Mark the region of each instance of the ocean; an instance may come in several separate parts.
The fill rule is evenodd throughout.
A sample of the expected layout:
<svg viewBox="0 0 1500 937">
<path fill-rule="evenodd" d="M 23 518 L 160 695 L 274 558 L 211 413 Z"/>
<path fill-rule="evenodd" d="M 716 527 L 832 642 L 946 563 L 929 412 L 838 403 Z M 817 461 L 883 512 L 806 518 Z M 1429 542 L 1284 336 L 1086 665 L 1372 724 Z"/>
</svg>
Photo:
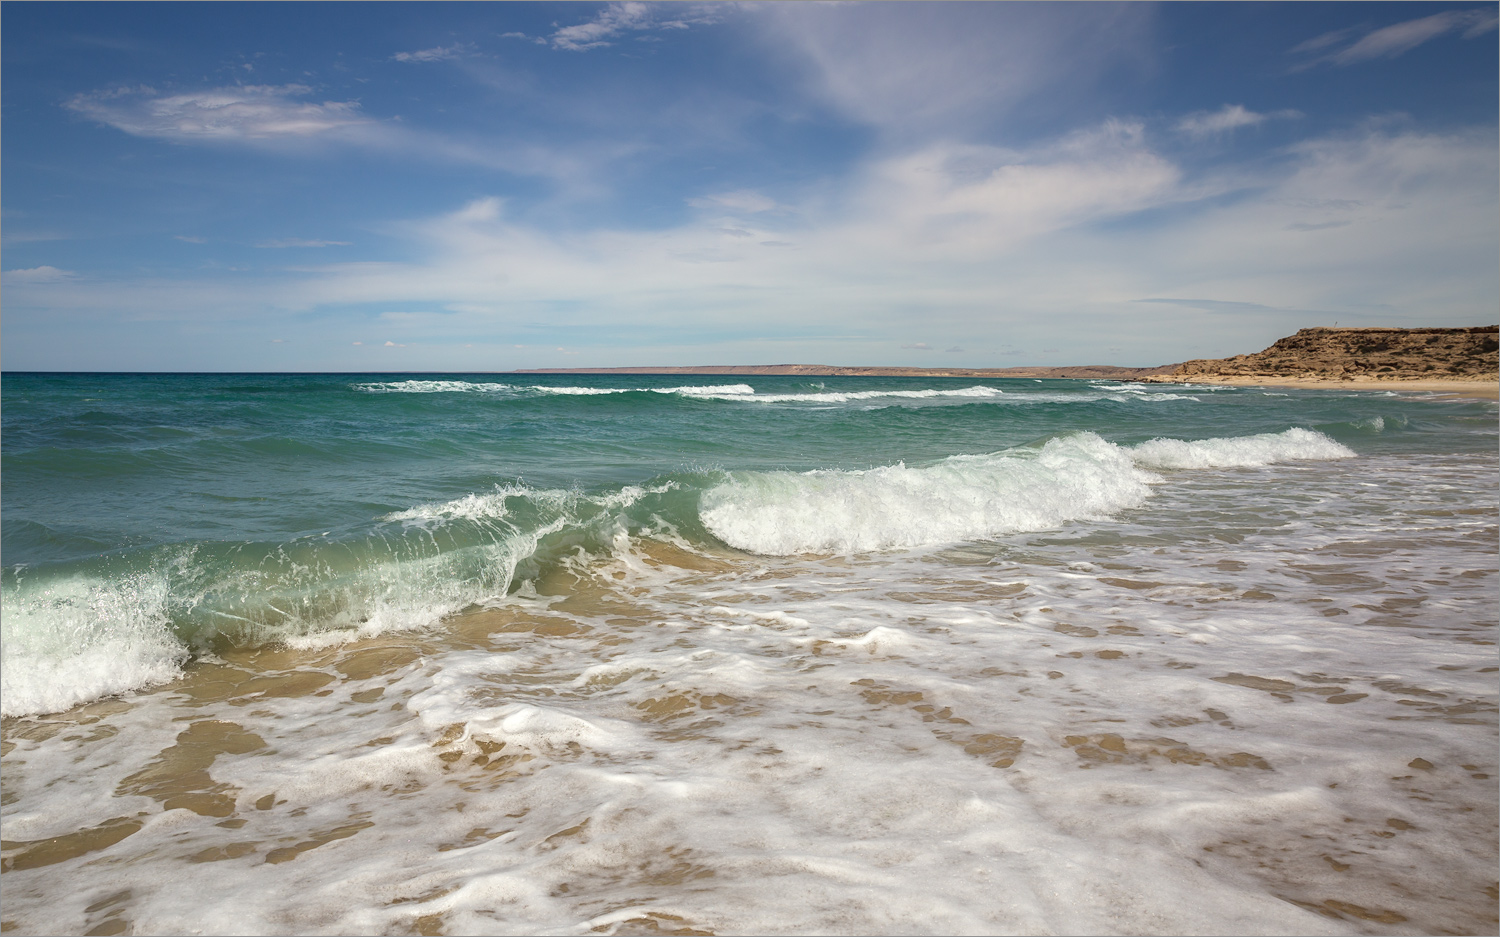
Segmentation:
<svg viewBox="0 0 1500 937">
<path fill-rule="evenodd" d="M 3 579 L 0 583 L 4 931 L 21 933 L 512 934 L 896 933 L 1325 934 L 1494 933 L 1497 897 L 1497 416 L 1495 403 L 1420 393 L 1026 380 L 674 376 L 6 373 L 3 377 Z"/>
</svg>

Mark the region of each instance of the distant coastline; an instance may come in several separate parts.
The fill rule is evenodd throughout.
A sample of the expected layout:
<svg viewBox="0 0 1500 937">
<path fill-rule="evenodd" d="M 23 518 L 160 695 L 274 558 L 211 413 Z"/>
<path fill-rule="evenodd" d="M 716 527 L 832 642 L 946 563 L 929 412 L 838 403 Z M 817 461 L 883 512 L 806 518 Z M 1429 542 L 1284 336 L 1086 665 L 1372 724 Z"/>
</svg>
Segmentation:
<svg viewBox="0 0 1500 937">
<path fill-rule="evenodd" d="M 1139 368 L 1098 365 L 1060 367 L 1022 367 L 981 369 L 884 366 L 841 366 L 810 364 L 760 365 L 656 366 L 634 367 L 525 369 L 505 373 L 526 374 L 709 375 L 740 376 L 766 375 L 791 376 L 949 377 L 982 378 L 1141 379 L 1148 376 L 1171 374 L 1179 365 Z"/>
<path fill-rule="evenodd" d="M 844 366 L 813 364 L 670 366 L 526 369 L 509 372 L 514 374 L 643 375 L 943 377 L 982 379 L 1095 379 L 1143 381 L 1157 383 L 1213 383 L 1241 385 L 1360 389 L 1389 389 L 1395 383 L 1408 390 L 1443 391 L 1490 399 L 1500 398 L 1500 372 L 1496 358 L 1498 326 L 1442 328 L 1305 328 L 1258 353 L 1221 359 L 1201 359 L 1152 367 L 1125 367 L 1109 365 L 989 368 L 932 368 L 893 366 Z"/>
</svg>

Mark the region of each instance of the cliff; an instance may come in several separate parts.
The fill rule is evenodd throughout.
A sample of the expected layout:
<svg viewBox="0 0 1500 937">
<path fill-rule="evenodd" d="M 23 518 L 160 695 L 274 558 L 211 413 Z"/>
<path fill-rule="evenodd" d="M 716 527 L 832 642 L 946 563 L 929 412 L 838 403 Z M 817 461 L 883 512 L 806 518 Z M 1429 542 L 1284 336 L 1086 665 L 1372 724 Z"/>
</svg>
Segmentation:
<svg viewBox="0 0 1500 937">
<path fill-rule="evenodd" d="M 1201 378 L 1295 378 L 1319 380 L 1451 380 L 1494 381 L 1500 378 L 1500 368 L 1497 364 L 1497 326 L 1461 328 L 1305 328 L 1257 353 L 1220 359 L 1196 359 L 1185 362 L 1163 377 L 1170 380 Z"/>
</svg>

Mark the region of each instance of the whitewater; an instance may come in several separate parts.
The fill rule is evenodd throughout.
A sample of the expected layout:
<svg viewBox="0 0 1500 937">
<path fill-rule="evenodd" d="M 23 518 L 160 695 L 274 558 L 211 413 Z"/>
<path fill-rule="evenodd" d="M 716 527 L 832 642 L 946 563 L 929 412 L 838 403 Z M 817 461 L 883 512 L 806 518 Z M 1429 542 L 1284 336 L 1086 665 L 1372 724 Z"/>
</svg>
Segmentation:
<svg viewBox="0 0 1500 937">
<path fill-rule="evenodd" d="M 1496 406 L 1434 395 L 1023 380 L 763 377 L 693 385 L 674 377 L 484 375 L 3 375 L 4 565 L 0 586 L 4 928 L 31 933 L 1485 933 L 1496 927 Z"/>
</svg>

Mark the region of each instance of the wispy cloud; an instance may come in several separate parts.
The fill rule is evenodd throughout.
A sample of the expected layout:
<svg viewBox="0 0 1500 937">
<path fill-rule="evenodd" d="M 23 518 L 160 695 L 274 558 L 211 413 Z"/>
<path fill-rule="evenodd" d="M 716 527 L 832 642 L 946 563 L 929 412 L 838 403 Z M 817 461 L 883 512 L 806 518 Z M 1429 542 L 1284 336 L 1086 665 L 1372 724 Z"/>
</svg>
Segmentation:
<svg viewBox="0 0 1500 937">
<path fill-rule="evenodd" d="M 549 37 L 553 47 L 569 51 L 583 51 L 612 45 L 611 41 L 628 32 L 636 32 L 686 29 L 693 25 L 713 23 L 719 19 L 720 11 L 712 6 L 704 4 L 650 4 L 638 2 L 616 2 L 609 5 L 588 22 L 559 28 Z M 524 34 L 508 33 L 504 35 L 525 38 Z"/>
<path fill-rule="evenodd" d="M 321 248 L 333 246 L 350 246 L 353 242 L 329 240 L 314 240 L 295 238 L 284 238 L 261 241 L 254 246 L 261 248 Z"/>
<path fill-rule="evenodd" d="M 46 265 L 36 267 L 30 268 L 21 268 L 4 271 L 4 277 L 8 280 L 18 283 L 52 283 L 72 279 L 78 275 L 74 272 Z"/>
<path fill-rule="evenodd" d="M 338 130 L 372 123 L 360 113 L 357 102 L 312 102 L 300 100 L 313 90 L 305 85 L 291 84 L 279 86 L 241 86 L 162 96 L 148 86 L 77 95 L 65 105 L 76 113 L 136 136 L 160 138 L 177 142 L 198 141 L 262 141 L 318 137 Z"/>
<path fill-rule="evenodd" d="M 1290 49 L 1288 54 L 1301 55 L 1315 53 L 1341 45 L 1355 36 L 1361 37 L 1336 51 L 1323 54 L 1295 66 L 1299 70 L 1326 63 L 1343 67 L 1379 58 L 1395 58 L 1416 47 L 1448 33 L 1461 32 L 1462 38 L 1470 40 L 1497 28 L 1497 11 L 1489 9 L 1450 10 L 1371 31 L 1366 28 L 1354 27 L 1326 33 L 1308 40 Z"/>
<path fill-rule="evenodd" d="M 857 4 L 775 3 L 742 7 L 763 32 L 766 45 L 786 61 L 788 74 L 802 76 L 814 100 L 821 100 L 849 118 L 897 137 L 937 134 L 947 138 L 970 139 L 1005 116 L 1013 106 L 1043 91 L 1085 87 L 1107 69 L 1145 63 L 1153 12 L 1144 4 L 945 3 L 939 16 L 928 4 L 890 3 Z"/>
<path fill-rule="evenodd" d="M 1268 113 L 1257 113 L 1237 104 L 1233 105 L 1227 104 L 1217 111 L 1201 111 L 1190 114 L 1179 120 L 1174 128 L 1179 132 L 1198 139 L 1224 135 L 1238 128 L 1259 125 L 1270 119 L 1286 119 L 1302 117 L 1301 113 L 1294 110 L 1284 110 Z"/>
<path fill-rule="evenodd" d="M 471 53 L 474 48 L 471 44 L 460 43 L 445 47 L 441 46 L 416 51 L 395 53 L 392 58 L 397 61 L 407 63 L 426 63 L 456 59 Z"/>
<path fill-rule="evenodd" d="M 91 120 L 138 137 L 161 139 L 175 144 L 239 146 L 298 153 L 314 148 L 356 148 L 398 159 L 474 165 L 519 175 L 549 178 L 572 190 L 586 190 L 601 173 L 601 167 L 633 150 L 633 144 L 602 144 L 584 152 L 534 143 L 462 137 L 364 114 L 358 102 L 310 101 L 313 89 L 305 85 L 241 86 L 164 94 L 146 85 L 77 95 L 64 106 Z M 291 244 L 266 246 L 315 246 Z"/>
<path fill-rule="evenodd" d="M 195 236 L 173 235 L 174 239 L 187 243 L 196 244 L 202 244 L 207 243 L 207 239 L 199 236 Z"/>
</svg>

